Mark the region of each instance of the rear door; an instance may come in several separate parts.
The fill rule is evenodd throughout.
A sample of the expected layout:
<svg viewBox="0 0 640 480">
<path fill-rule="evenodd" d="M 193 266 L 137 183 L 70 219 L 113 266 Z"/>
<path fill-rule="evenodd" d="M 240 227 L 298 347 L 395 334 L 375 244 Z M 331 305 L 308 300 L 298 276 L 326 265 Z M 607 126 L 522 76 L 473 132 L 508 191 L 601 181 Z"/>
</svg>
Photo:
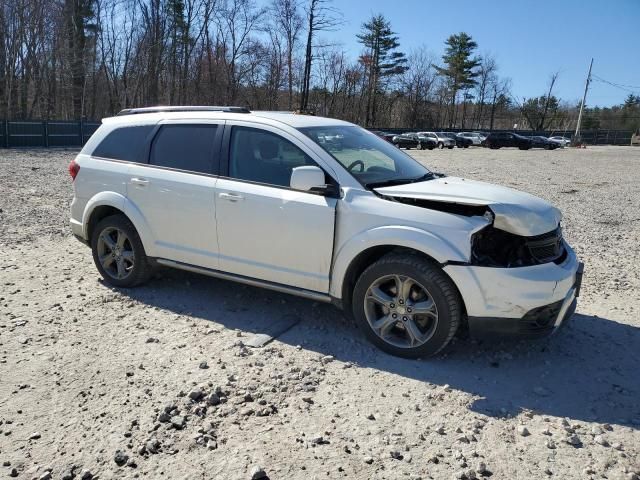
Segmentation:
<svg viewBox="0 0 640 480">
<path fill-rule="evenodd" d="M 214 200 L 221 138 L 224 122 L 191 121 L 167 122 L 160 124 L 147 152 L 147 164 L 133 164 L 129 170 L 128 196 L 145 218 L 154 239 L 153 254 L 158 257 L 214 269 L 218 267 L 218 249 Z"/>
<path fill-rule="evenodd" d="M 299 166 L 318 165 L 313 158 L 313 154 L 295 137 L 277 128 L 245 122 L 234 122 L 225 133 L 226 170 L 222 171 L 216 190 L 216 208 L 221 270 L 241 275 L 313 291 L 328 292 L 330 271 L 333 248 L 335 212 L 337 199 L 307 192 L 292 190 L 289 185 L 292 168 Z M 326 181 L 333 181 L 326 173 Z"/>
</svg>

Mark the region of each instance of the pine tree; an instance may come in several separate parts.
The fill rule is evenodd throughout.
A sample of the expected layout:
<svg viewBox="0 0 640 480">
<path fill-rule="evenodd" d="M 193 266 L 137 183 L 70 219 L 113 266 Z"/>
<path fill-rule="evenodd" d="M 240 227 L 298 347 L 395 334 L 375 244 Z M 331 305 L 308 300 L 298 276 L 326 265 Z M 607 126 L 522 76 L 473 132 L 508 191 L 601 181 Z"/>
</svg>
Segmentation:
<svg viewBox="0 0 640 480">
<path fill-rule="evenodd" d="M 375 124 L 376 104 L 377 95 L 385 88 L 387 80 L 396 75 L 404 73 L 407 69 L 406 65 L 407 61 L 405 54 L 396 50 L 399 46 L 398 37 L 392 30 L 390 24 L 381 13 L 362 24 L 361 33 L 357 35 L 358 41 L 366 47 L 367 51 L 361 58 L 361 62 L 366 66 L 368 79 L 367 88 L 367 101 L 365 117 L 365 125 L 369 126 Z"/>
<path fill-rule="evenodd" d="M 459 92 L 464 91 L 472 87 L 476 84 L 477 70 L 481 61 L 479 57 L 472 56 L 477 47 L 477 43 L 473 40 L 471 36 L 464 32 L 459 33 L 451 36 L 444 42 L 447 46 L 445 52 L 442 58 L 445 65 L 441 67 L 436 67 L 437 71 L 447 79 L 448 87 L 451 98 L 450 126 L 453 126 L 455 122 L 454 114 L 456 105 L 456 99 Z"/>
</svg>

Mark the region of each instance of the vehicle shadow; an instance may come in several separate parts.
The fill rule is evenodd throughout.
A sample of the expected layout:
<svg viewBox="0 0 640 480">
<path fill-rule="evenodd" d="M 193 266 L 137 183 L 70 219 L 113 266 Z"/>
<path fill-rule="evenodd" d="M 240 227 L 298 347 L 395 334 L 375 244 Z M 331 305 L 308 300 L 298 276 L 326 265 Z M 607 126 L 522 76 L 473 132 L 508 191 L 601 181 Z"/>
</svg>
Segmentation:
<svg viewBox="0 0 640 480">
<path fill-rule="evenodd" d="M 333 306 L 273 292 L 185 272 L 165 270 L 147 286 L 119 292 L 138 301 L 177 313 L 216 322 L 228 328 L 249 332 L 270 334 L 274 325 L 282 326 L 282 317 L 293 315 L 301 319 L 297 325 L 278 337 L 278 341 L 303 347 L 320 355 L 332 355 L 339 361 L 350 362 L 359 367 L 383 371 L 420 381 L 443 385 L 474 395 L 473 411 L 495 417 L 514 415 L 523 410 L 530 410 L 539 414 L 640 428 L 640 376 L 638 370 L 640 351 L 640 328 L 600 317 L 577 313 L 563 330 L 551 338 L 527 342 L 479 343 L 469 338 L 455 338 L 444 354 L 435 358 L 413 361 L 387 355 L 369 344 L 355 325 Z"/>
</svg>

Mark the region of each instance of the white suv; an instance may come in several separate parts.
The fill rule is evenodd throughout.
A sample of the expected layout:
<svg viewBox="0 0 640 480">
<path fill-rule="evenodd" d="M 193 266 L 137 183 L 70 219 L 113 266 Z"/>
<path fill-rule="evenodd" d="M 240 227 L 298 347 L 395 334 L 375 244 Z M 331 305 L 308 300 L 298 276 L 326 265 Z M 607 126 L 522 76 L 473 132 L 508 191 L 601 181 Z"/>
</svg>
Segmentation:
<svg viewBox="0 0 640 480">
<path fill-rule="evenodd" d="M 437 148 L 441 149 L 445 148 L 453 149 L 456 144 L 455 139 L 449 137 L 445 135 L 441 132 L 437 133 L 438 132 L 418 132 L 418 135 L 430 138 L 436 142 Z"/>
<path fill-rule="evenodd" d="M 164 265 L 337 304 L 354 317 L 371 341 L 392 354 L 408 357 L 422 357 L 436 354 L 448 343 L 460 325 L 467 322 L 472 334 L 539 336 L 553 332 L 574 313 L 583 268 L 561 234 L 559 210 L 539 198 L 510 189 L 434 173 L 386 141 L 353 124 L 332 119 L 286 113 L 254 112 L 235 107 L 167 107 L 127 110 L 113 118 L 107 118 L 68 168 L 75 182 L 70 222 L 75 236 L 92 247 L 94 262 L 106 282 L 118 287 L 132 287 L 148 280 L 154 266 Z"/>
</svg>

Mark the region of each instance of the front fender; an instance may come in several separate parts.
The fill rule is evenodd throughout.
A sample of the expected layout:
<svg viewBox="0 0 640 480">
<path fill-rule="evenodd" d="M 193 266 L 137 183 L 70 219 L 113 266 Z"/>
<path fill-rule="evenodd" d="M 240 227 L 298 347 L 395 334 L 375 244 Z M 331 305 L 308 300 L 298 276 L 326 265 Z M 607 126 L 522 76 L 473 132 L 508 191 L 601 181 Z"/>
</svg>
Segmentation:
<svg viewBox="0 0 640 480">
<path fill-rule="evenodd" d="M 330 295 L 335 298 L 341 298 L 343 285 L 346 273 L 353 260 L 362 252 L 370 248 L 380 246 L 393 246 L 409 248 L 423 253 L 440 263 L 445 263 L 449 261 L 467 261 L 466 254 L 442 237 L 418 228 L 406 226 L 381 226 L 362 232 L 351 238 L 341 246 L 334 257 L 330 287 Z"/>
<path fill-rule="evenodd" d="M 89 221 L 95 209 L 102 206 L 109 206 L 117 209 L 123 212 L 133 224 L 136 229 L 145 249 L 146 255 L 153 256 L 153 247 L 155 244 L 155 239 L 149 226 L 141 211 L 128 198 L 121 194 L 116 192 L 109 191 L 107 192 L 101 192 L 92 197 L 87 203 L 83 215 L 83 235 L 85 239 L 89 240 L 88 231 Z"/>
</svg>

